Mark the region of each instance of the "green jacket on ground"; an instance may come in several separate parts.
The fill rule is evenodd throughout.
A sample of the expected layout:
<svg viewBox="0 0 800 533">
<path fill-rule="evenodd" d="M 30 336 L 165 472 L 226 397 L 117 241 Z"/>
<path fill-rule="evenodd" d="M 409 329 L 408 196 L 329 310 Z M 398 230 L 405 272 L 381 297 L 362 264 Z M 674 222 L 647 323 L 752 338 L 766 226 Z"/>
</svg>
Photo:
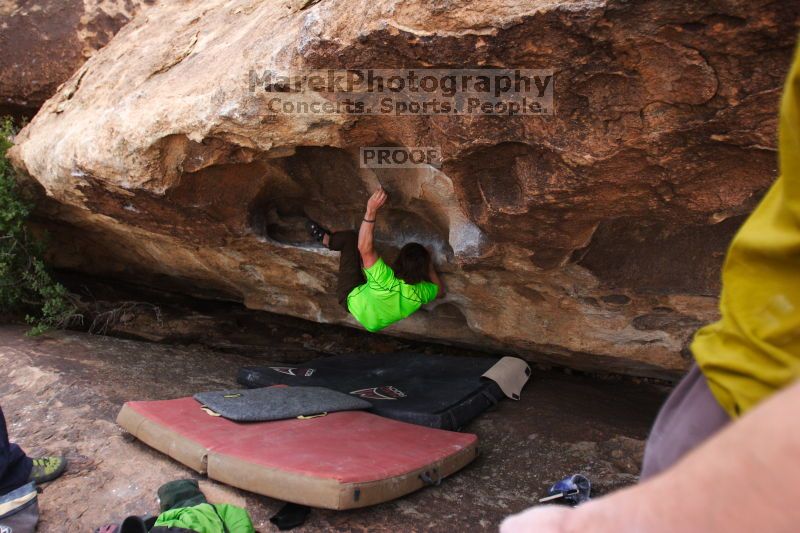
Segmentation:
<svg viewBox="0 0 800 533">
<path fill-rule="evenodd" d="M 168 510 L 161 513 L 153 527 L 171 527 L 188 529 L 200 533 L 256 533 L 247 512 L 239 507 L 227 504 L 212 505 L 207 503 L 198 505 Z"/>
</svg>

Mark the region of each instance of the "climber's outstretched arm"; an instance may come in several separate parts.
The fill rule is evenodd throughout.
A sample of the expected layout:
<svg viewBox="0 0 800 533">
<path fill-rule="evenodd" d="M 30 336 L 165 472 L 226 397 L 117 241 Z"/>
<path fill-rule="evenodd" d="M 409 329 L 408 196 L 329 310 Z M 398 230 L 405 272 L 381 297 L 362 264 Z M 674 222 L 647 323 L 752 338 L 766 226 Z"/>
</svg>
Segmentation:
<svg viewBox="0 0 800 533">
<path fill-rule="evenodd" d="M 378 258 L 373 246 L 373 234 L 377 212 L 387 199 L 387 193 L 380 187 L 368 200 L 366 211 L 360 227 L 358 238 L 358 247 L 363 264 L 363 268 L 367 269 L 374 265 Z"/>
</svg>

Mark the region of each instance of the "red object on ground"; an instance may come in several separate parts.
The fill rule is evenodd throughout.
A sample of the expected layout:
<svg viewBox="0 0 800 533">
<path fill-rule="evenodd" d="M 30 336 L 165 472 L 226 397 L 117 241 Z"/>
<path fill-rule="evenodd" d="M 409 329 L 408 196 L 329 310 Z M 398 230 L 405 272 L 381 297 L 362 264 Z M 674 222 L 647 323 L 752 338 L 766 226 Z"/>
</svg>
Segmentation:
<svg viewBox="0 0 800 533">
<path fill-rule="evenodd" d="M 361 411 L 336 412 L 317 418 L 248 423 L 240 423 L 208 415 L 192 397 L 172 400 L 126 403 L 118 419 L 120 424 L 148 444 L 188 464 L 175 449 L 188 447 L 201 450 L 210 477 L 273 497 L 315 505 L 308 495 L 316 492 L 312 485 L 303 485 L 298 496 L 285 495 L 273 487 L 276 475 L 305 480 L 318 480 L 326 492 L 335 486 L 339 494 L 335 502 L 317 505 L 332 508 L 359 507 L 395 498 L 428 484 L 420 475 L 443 477 L 461 468 L 476 456 L 476 435 L 429 428 L 397 421 Z M 220 459 L 252 465 L 252 470 L 245 469 L 232 480 L 229 472 L 212 471 Z M 361 496 L 370 485 L 376 486 L 376 500 L 368 503 Z M 155 439 L 147 436 L 154 432 L 144 426 L 166 433 Z M 356 502 L 344 501 L 344 489 L 349 490 Z M 267 482 L 257 480 L 259 470 L 263 472 Z M 319 498 L 324 501 L 329 495 L 322 494 Z"/>
</svg>

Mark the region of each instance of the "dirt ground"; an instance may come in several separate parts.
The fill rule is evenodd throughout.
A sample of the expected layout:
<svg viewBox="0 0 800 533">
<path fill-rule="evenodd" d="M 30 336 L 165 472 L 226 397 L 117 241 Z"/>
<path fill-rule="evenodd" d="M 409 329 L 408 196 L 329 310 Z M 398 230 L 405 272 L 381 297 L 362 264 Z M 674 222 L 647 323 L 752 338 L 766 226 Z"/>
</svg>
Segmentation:
<svg viewBox="0 0 800 533">
<path fill-rule="evenodd" d="M 211 482 L 132 438 L 113 423 L 124 401 L 176 398 L 200 391 L 233 387 L 238 366 L 281 361 L 279 350 L 273 360 L 261 353 L 252 356 L 216 351 L 201 345 L 170 345 L 69 332 L 52 333 L 36 338 L 26 337 L 20 326 L 0 326 L 0 365 L 4 377 L 0 383 L 0 400 L 7 417 L 12 438 L 31 455 L 58 453 L 66 455 L 71 465 L 66 475 L 45 487 L 40 499 L 42 517 L 39 532 L 83 532 L 130 514 L 157 513 L 156 490 L 162 483 L 178 478 L 197 477 L 210 500 L 246 506 L 258 531 L 277 530 L 267 521 L 283 503 Z M 596 495 L 636 482 L 646 434 L 667 389 L 657 384 L 594 378 L 554 370 L 536 370 L 519 403 L 506 400 L 465 428 L 479 436 L 481 456 L 470 466 L 441 483 L 395 501 L 365 509 L 344 512 L 314 510 L 305 525 L 295 531 L 492 531 L 505 515 L 530 507 L 555 480 L 574 472 L 584 473 L 593 481 Z M 295 345 L 315 340 L 312 334 L 300 333 Z M 448 348 L 445 353 L 459 353 L 458 348 Z"/>
</svg>

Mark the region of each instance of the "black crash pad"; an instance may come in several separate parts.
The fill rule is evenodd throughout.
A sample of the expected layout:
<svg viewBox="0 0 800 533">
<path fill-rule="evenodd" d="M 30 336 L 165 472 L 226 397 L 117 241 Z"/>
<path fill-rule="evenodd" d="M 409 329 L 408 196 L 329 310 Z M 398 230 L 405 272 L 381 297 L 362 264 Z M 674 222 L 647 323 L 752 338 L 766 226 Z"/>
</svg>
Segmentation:
<svg viewBox="0 0 800 533">
<path fill-rule="evenodd" d="M 503 398 L 503 392 L 495 382 L 480 376 L 500 359 L 486 358 L 430 355 L 403 352 L 386 354 L 348 354 L 317 359 L 299 366 L 250 366 L 239 369 L 237 381 L 244 386 L 253 388 L 277 385 L 325 387 L 363 398 L 372 404 L 371 412 L 393 419 L 434 428 L 457 430 Z"/>
</svg>

